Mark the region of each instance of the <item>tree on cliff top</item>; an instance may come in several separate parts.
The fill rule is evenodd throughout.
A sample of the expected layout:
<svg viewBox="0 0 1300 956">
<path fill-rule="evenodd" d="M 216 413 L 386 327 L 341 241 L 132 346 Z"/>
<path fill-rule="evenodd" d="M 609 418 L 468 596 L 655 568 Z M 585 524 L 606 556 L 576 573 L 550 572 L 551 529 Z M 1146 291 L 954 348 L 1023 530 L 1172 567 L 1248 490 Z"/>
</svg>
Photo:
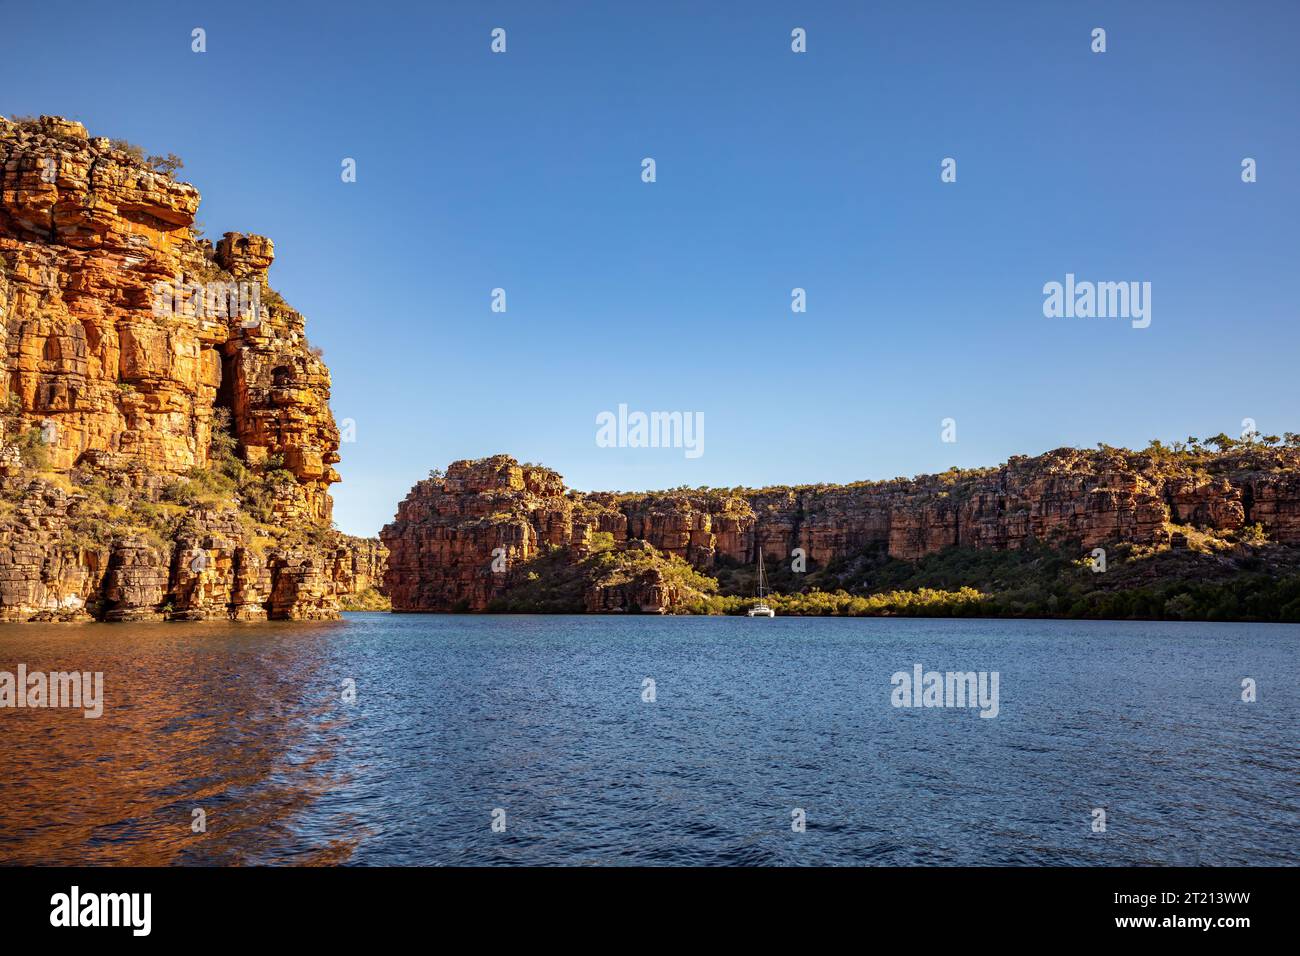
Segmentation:
<svg viewBox="0 0 1300 956">
<path fill-rule="evenodd" d="M 184 167 L 182 159 L 169 151 L 165 156 L 147 155 L 142 147 L 123 139 L 113 139 L 109 141 L 112 148 L 127 154 L 137 161 L 149 167 L 155 172 L 165 175 L 174 180 L 176 171 Z"/>
</svg>

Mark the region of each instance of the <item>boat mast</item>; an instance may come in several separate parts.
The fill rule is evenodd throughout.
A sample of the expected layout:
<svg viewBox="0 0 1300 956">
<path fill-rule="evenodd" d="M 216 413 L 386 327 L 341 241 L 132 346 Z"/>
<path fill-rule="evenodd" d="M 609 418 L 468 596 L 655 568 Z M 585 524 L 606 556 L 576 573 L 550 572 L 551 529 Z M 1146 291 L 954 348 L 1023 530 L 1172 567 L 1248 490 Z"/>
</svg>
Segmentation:
<svg viewBox="0 0 1300 956">
<path fill-rule="evenodd" d="M 761 601 L 765 595 L 765 575 L 761 543 L 758 545 L 758 597 Z"/>
</svg>

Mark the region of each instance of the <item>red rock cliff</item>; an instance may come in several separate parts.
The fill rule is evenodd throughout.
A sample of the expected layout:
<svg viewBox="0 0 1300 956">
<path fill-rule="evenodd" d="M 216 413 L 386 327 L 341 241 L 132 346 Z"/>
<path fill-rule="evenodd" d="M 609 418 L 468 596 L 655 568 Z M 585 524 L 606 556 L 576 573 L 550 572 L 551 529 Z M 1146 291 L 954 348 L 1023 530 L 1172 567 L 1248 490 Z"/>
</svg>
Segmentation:
<svg viewBox="0 0 1300 956">
<path fill-rule="evenodd" d="M 519 583 L 518 574 L 493 573 L 493 555 L 507 554 L 512 566 L 533 559 L 544 545 L 566 548 L 580 558 L 595 533 L 608 535 L 617 550 L 643 543 L 707 572 L 722 562 L 753 563 L 759 546 L 771 561 L 788 561 L 794 549 L 802 548 L 811 568 L 871 551 L 908 562 L 953 546 L 981 549 L 1017 549 L 1039 542 L 1084 553 L 1097 546 L 1124 542 L 1161 548 L 1169 544 L 1171 524 L 1229 532 L 1255 522 L 1276 543 L 1300 546 L 1300 450 L 1255 446 L 1219 453 L 1167 456 L 1110 449 L 1095 451 L 1060 449 L 1034 458 L 1018 457 L 999 467 L 892 481 L 770 489 L 699 490 L 636 494 L 586 493 L 565 490 L 560 477 L 548 469 L 521 466 L 508 456 L 452 463 L 446 475 L 417 483 L 380 537 L 390 550 L 387 582 L 395 611 L 481 609 Z M 598 597 L 587 600 L 589 609 L 600 609 Z"/>
<path fill-rule="evenodd" d="M 0 460 L 7 510 L 0 517 L 0 618 L 14 620 L 53 615 L 140 616 L 328 617 L 335 615 L 343 567 L 356 565 L 336 552 L 367 550 L 329 532 L 339 435 L 329 408 L 330 372 L 306 339 L 304 321 L 266 283 L 274 246 L 265 237 L 228 233 L 215 247 L 192 230 L 200 194 L 124 143 L 89 136 L 80 124 L 52 116 L 30 121 L 0 120 L 0 354 L 6 397 Z M 104 517 L 129 504 L 135 513 L 112 533 Z M 254 515 L 247 499 L 254 486 L 265 491 Z M 201 571 L 189 571 L 195 548 L 204 550 Z M 240 465 L 219 458 L 216 448 L 234 452 Z M 153 541 L 126 536 L 131 528 L 153 535 Z M 303 540 L 277 540 L 291 529 Z"/>
</svg>

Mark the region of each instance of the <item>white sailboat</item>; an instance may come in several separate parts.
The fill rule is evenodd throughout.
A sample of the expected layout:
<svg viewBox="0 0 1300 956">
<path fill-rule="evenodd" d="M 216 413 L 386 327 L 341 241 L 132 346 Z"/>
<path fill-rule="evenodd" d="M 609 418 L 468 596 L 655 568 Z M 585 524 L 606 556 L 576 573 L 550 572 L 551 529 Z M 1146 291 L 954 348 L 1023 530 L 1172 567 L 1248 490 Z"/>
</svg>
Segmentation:
<svg viewBox="0 0 1300 956">
<path fill-rule="evenodd" d="M 773 609 L 767 605 L 765 598 L 767 591 L 767 585 L 763 562 L 761 543 L 758 548 L 758 562 L 757 603 L 747 611 L 747 617 L 762 617 L 773 618 L 775 614 Z"/>
</svg>

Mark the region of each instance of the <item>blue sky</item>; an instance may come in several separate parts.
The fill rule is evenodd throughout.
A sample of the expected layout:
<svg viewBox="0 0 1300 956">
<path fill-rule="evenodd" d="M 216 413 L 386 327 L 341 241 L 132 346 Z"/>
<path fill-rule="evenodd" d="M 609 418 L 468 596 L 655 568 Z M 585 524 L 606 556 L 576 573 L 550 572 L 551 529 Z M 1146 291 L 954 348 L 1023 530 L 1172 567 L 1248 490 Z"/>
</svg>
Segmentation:
<svg viewBox="0 0 1300 956">
<path fill-rule="evenodd" d="M 1300 429 L 1296 403 L 1300 60 L 1293 51 L 1300 10 L 1294 3 L 503 3 L 6 4 L 0 46 L 0 112 L 75 116 L 95 134 L 127 138 L 156 153 L 177 152 L 204 199 L 198 218 L 211 238 L 229 229 L 268 235 L 277 243 L 271 282 L 302 312 L 332 371 L 334 415 L 356 420 L 356 442 L 343 445 L 335 518 L 345 532 L 374 535 L 415 480 L 455 459 L 504 452 L 552 466 L 581 490 L 847 481 L 998 463 L 1011 454 L 1239 431 L 1248 416 L 1266 433 Z M 1152 325 L 1141 330 L 1120 319 L 1045 319 L 1042 286 L 1070 272 L 1085 280 L 1152 282 Z M 618 407 L 704 413 L 705 454 L 691 460 L 679 449 L 597 448 L 595 416 Z M 791 28 L 807 29 L 808 53 L 790 52 Z M 790 312 L 791 288 L 807 289 L 808 312 Z M 489 52 L 492 28 L 507 29 L 507 53 Z M 940 183 L 942 158 L 958 160 L 957 183 Z M 1241 183 L 1240 161 L 1256 158 L 1259 182 Z M 357 159 L 357 183 L 340 181 L 341 158 Z M 208 53 L 190 52 L 193 27 L 207 30 Z M 1107 29 L 1107 53 L 1090 52 L 1090 32 Z M 656 158 L 657 183 L 641 182 L 641 159 Z M 944 417 L 957 419 L 957 443 L 939 440 Z M 494 287 L 506 289 L 508 312 L 489 311 Z"/>
</svg>

